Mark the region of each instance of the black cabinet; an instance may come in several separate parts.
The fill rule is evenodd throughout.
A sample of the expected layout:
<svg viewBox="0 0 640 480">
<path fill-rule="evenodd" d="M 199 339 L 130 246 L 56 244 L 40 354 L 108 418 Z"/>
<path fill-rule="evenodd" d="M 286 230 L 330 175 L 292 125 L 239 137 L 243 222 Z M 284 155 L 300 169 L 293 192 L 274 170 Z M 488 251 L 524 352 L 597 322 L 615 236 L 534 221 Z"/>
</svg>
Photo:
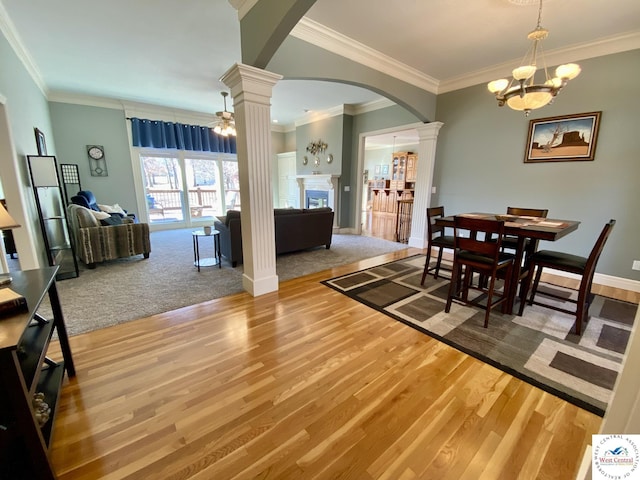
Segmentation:
<svg viewBox="0 0 640 480">
<path fill-rule="evenodd" d="M 8 287 L 26 298 L 28 310 L 4 317 L 0 321 L 0 418 L 0 478 L 21 479 L 55 479 L 55 474 L 49 459 L 49 450 L 59 395 L 65 371 L 70 378 L 76 375 L 67 333 L 57 291 L 55 279 L 59 266 L 35 270 L 12 272 L 13 281 Z M 55 331 L 58 337 L 63 359 L 52 359 L 47 354 L 49 343 Z M 52 319 L 39 314 L 42 301 L 48 294 Z M 49 408 L 45 416 L 41 411 L 42 401 Z"/>
<path fill-rule="evenodd" d="M 28 156 L 29 167 L 41 228 L 50 266 L 60 266 L 57 276 L 58 280 L 77 277 L 79 273 L 78 265 L 72 238 L 70 234 L 57 166 L 56 158 L 52 156 Z"/>
</svg>

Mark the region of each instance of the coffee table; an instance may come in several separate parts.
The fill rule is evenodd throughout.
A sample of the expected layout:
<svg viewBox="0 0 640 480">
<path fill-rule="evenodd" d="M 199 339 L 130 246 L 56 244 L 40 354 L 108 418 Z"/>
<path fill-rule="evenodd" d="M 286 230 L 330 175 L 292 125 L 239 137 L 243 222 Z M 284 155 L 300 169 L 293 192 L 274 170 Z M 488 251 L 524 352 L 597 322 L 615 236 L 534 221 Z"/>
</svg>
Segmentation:
<svg viewBox="0 0 640 480">
<path fill-rule="evenodd" d="M 213 230 L 209 233 L 207 233 L 203 230 L 192 231 L 194 258 L 194 266 L 196 266 L 199 272 L 201 267 L 213 266 L 217 265 L 221 269 L 220 233 L 218 230 Z M 199 239 L 203 237 L 213 237 L 213 250 L 214 256 L 212 257 L 200 258 L 200 254 Z"/>
</svg>

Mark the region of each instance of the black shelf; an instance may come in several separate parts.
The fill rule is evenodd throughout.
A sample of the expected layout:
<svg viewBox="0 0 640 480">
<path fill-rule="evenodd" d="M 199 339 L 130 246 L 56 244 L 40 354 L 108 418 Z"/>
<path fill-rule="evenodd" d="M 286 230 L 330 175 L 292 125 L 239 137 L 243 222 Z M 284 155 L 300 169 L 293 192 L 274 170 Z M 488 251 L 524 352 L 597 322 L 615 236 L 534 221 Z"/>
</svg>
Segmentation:
<svg viewBox="0 0 640 480">
<path fill-rule="evenodd" d="M 40 368 L 46 355 L 46 348 L 51 338 L 54 326 L 54 321 L 48 321 L 44 323 L 39 322 L 30 324 L 25 330 L 22 340 L 18 347 L 18 356 L 25 383 L 30 395 L 34 394 L 38 380 L 37 376 L 40 372 Z"/>
<path fill-rule="evenodd" d="M 13 279 L 11 288 L 26 298 L 28 309 L 2 319 L 0 323 L 0 409 L 0 478 L 52 480 L 56 478 L 49 456 L 49 448 L 55 423 L 56 413 L 65 372 L 70 377 L 75 377 L 75 369 L 56 285 L 56 278 L 59 266 L 33 270 L 12 272 Z M 48 419 L 41 427 L 35 415 L 34 399 L 39 392 L 50 410 Z M 54 330 L 58 337 L 62 356 L 61 360 L 53 360 L 46 355 Z M 38 313 L 42 301 L 48 296 L 53 319 L 47 319 Z"/>
<path fill-rule="evenodd" d="M 59 397 L 61 387 L 64 376 L 64 362 L 58 362 L 55 366 L 49 365 L 43 367 L 38 386 L 37 391 L 44 394 L 44 400 L 48 405 L 51 410 L 50 416 L 48 420 L 41 428 L 41 432 L 46 445 L 49 446 L 53 430 Z"/>
</svg>

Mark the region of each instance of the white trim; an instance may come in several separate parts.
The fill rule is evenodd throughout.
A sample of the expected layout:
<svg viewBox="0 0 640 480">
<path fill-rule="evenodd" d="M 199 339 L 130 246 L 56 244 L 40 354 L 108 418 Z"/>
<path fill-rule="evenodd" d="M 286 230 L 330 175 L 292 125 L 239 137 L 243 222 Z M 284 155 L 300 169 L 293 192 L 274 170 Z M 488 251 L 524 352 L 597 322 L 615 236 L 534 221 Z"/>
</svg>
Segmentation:
<svg viewBox="0 0 640 480">
<path fill-rule="evenodd" d="M 354 115 L 356 115 L 371 112 L 393 106 L 396 106 L 397 104 L 391 100 L 387 98 L 383 98 L 376 100 L 362 104 L 353 106 Z"/>
<path fill-rule="evenodd" d="M 123 101 L 105 97 L 92 96 L 83 94 L 79 94 L 67 92 L 50 91 L 47 99 L 51 102 L 55 102 L 90 106 L 120 110 L 124 110 L 125 106 Z"/>
<path fill-rule="evenodd" d="M 36 85 L 45 97 L 47 97 L 47 87 L 37 66 L 34 60 L 24 44 L 18 32 L 10 18 L 2 2 L 0 0 L 0 28 L 12 49 L 27 71 Z"/>
<path fill-rule="evenodd" d="M 627 291 L 640 292 L 640 281 L 620 277 L 616 277 L 604 274 L 595 273 L 593 283 L 599 285 L 622 289 Z M 547 267 L 544 272 L 559 276 L 576 280 L 580 280 L 582 276 L 566 272 L 555 270 Z"/>
<path fill-rule="evenodd" d="M 342 115 L 349 115 L 353 116 L 378 110 L 397 105 L 396 103 L 386 98 L 384 98 L 358 105 L 340 105 L 321 112 L 311 112 L 296 120 L 293 125 L 293 128 L 312 123 L 329 118 Z"/>
<path fill-rule="evenodd" d="M 289 34 L 294 37 L 361 64 L 425 90 L 432 93 L 437 94 L 439 82 L 438 80 L 390 57 L 306 17 L 303 17 Z"/>
</svg>

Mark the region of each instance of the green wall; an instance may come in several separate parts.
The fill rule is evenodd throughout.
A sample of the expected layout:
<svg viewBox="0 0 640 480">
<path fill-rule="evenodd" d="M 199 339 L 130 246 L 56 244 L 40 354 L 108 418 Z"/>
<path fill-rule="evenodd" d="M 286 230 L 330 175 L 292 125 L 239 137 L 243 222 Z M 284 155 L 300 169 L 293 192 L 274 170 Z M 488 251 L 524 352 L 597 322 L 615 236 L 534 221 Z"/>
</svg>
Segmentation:
<svg viewBox="0 0 640 480">
<path fill-rule="evenodd" d="M 92 191 L 99 203 L 110 205 L 117 203 L 128 211 L 135 212 L 136 205 L 130 153 L 127 134 L 128 123 L 122 110 L 51 102 L 50 107 L 54 133 L 58 147 L 58 163 L 78 164 L 82 189 Z M 104 145 L 108 175 L 103 177 L 91 176 L 86 145 Z M 69 195 L 77 193 L 73 191 Z"/>
<path fill-rule="evenodd" d="M 577 231 L 556 242 L 542 242 L 541 248 L 562 250 L 587 256 L 604 224 L 613 217 L 617 223 L 598 265 L 599 273 L 640 281 L 640 272 L 631 270 L 632 261 L 640 258 L 638 235 L 640 231 L 640 196 L 637 183 L 640 176 L 640 137 L 637 130 L 637 117 L 640 110 L 637 82 L 640 72 L 640 49 L 629 52 L 581 61 L 582 74 L 571 82 L 558 96 L 553 104 L 532 112 L 529 118 L 506 107 L 499 108 L 484 84 L 438 96 L 436 119 L 444 123 L 438 138 L 434 178 L 438 193 L 432 199 L 431 205 L 444 205 L 447 213 L 470 211 L 505 211 L 508 206 L 547 208 L 551 218 L 580 220 L 581 224 Z M 602 110 L 600 130 L 594 161 L 524 164 L 523 160 L 530 119 L 582 113 Z"/>
<path fill-rule="evenodd" d="M 19 251 L 24 243 L 30 244 L 29 251 L 23 250 L 20 260 L 22 269 L 29 269 L 48 264 L 42 238 L 42 234 L 36 211 L 34 195 L 31 186 L 26 155 L 38 155 L 33 127 L 39 128 L 45 135 L 48 155 L 56 155 L 56 146 L 52 132 L 47 101 L 42 92 L 27 71 L 4 36 L 0 33 L 0 96 L 7 98 L 4 107 L 7 114 L 9 127 L 15 153 L 15 157 L 8 155 L 0 155 L 0 178 L 3 194 L 7 199 L 9 209 L 22 226 L 13 232 Z"/>
</svg>

